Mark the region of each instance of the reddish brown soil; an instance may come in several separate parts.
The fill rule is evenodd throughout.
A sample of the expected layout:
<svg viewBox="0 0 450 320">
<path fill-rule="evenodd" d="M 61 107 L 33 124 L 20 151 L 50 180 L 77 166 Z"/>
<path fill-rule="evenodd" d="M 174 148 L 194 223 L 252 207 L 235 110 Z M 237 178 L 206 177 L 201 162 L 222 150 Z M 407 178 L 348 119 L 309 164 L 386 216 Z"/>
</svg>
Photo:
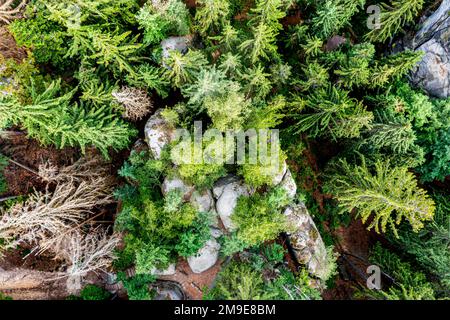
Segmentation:
<svg viewBox="0 0 450 320">
<path fill-rule="evenodd" d="M 79 157 L 78 152 L 74 149 L 67 148 L 63 150 L 58 150 L 53 147 L 42 147 L 37 141 L 27 138 L 25 134 L 18 133 L 13 135 L 8 139 L 0 139 L 0 152 L 15 161 L 35 171 L 37 171 L 40 164 L 50 160 L 54 165 L 63 166 L 71 163 Z M 40 189 L 44 186 L 40 178 L 31 172 L 10 162 L 4 173 L 9 188 L 6 194 L 11 196 L 26 195 L 35 188 Z"/>
<path fill-rule="evenodd" d="M 214 281 L 218 272 L 220 271 L 221 267 L 222 261 L 219 259 L 214 266 L 201 274 L 197 274 L 193 273 L 188 264 L 186 260 L 180 259 L 177 264 L 176 274 L 172 276 L 164 276 L 159 279 L 165 280 L 169 280 L 177 282 L 181 285 L 184 291 L 189 298 L 195 300 L 201 300 L 203 296 L 203 292 L 202 289 L 206 288 L 210 288 Z"/>
</svg>

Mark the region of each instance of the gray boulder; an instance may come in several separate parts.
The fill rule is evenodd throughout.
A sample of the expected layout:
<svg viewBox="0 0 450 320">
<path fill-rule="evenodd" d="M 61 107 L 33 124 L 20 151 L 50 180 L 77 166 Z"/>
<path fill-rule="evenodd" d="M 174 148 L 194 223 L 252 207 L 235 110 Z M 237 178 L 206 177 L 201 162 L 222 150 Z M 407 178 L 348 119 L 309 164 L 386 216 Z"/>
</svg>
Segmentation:
<svg viewBox="0 0 450 320">
<path fill-rule="evenodd" d="M 163 148 L 169 143 L 174 140 L 176 135 L 175 128 L 167 122 L 161 114 L 162 109 L 158 109 L 149 119 L 146 124 L 144 131 L 145 136 L 145 140 L 149 147 L 150 151 L 155 159 L 160 159 Z"/>
<path fill-rule="evenodd" d="M 192 41 L 192 35 L 187 35 L 189 36 L 170 37 L 166 39 L 164 39 L 161 43 L 162 51 L 162 55 L 164 59 L 169 57 L 170 51 L 175 50 L 184 53 L 187 49 L 189 45 Z"/>
<path fill-rule="evenodd" d="M 210 190 L 206 190 L 202 192 L 195 190 L 192 194 L 190 200 L 191 203 L 198 211 L 203 212 L 209 212 L 214 206 L 214 199 L 212 194 Z"/>
<path fill-rule="evenodd" d="M 294 179 L 290 170 L 288 168 L 286 172 L 286 173 L 283 178 L 283 179 L 279 185 L 281 188 L 285 190 L 289 198 L 293 199 L 296 195 L 297 189 L 296 183 Z"/>
<path fill-rule="evenodd" d="M 215 238 L 210 239 L 212 240 L 208 240 L 204 247 L 200 249 L 197 255 L 195 256 L 188 257 L 187 261 L 191 269 L 195 273 L 201 273 L 209 269 L 214 266 L 218 259 L 219 255 L 220 245 Z"/>
<path fill-rule="evenodd" d="M 411 82 L 416 86 L 423 88 L 431 95 L 441 98 L 446 98 L 450 96 L 450 4 L 450 0 L 444 0 L 437 11 L 433 13 L 430 17 L 426 19 L 418 33 L 415 36 L 411 43 L 406 45 L 408 49 L 419 50 L 424 52 L 424 57 L 415 70 L 411 73 Z"/>
<path fill-rule="evenodd" d="M 181 178 L 175 177 L 166 177 L 163 182 L 161 186 L 161 190 L 163 195 L 166 196 L 170 191 L 179 189 L 183 193 L 184 197 L 188 197 L 189 196 L 191 192 L 193 192 L 194 187 L 186 184 Z"/>
<path fill-rule="evenodd" d="M 305 265 L 310 273 L 315 276 L 322 279 L 327 278 L 330 272 L 330 266 L 327 257 L 327 251 L 322 239 L 304 203 L 286 208 L 284 213 L 287 217 L 292 231 L 288 235 L 290 242 L 296 258 L 299 263 Z"/>
<path fill-rule="evenodd" d="M 233 213 L 237 203 L 237 199 L 241 196 L 249 196 L 252 192 L 251 188 L 244 183 L 243 181 L 236 177 L 230 176 L 221 179 L 216 183 L 213 189 L 213 193 L 217 200 L 216 203 L 216 210 L 224 226 L 228 231 L 232 231 L 236 228 L 231 219 L 231 216 Z"/>
</svg>

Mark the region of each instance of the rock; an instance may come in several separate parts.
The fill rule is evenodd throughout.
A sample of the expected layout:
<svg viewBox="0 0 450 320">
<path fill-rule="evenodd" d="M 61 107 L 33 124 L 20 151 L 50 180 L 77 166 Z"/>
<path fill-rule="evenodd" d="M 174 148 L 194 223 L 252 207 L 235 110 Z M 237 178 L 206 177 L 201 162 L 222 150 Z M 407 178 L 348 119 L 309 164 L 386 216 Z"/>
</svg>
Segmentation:
<svg viewBox="0 0 450 320">
<path fill-rule="evenodd" d="M 327 250 L 315 225 L 304 204 L 287 207 L 284 213 L 286 215 L 291 226 L 294 231 L 288 234 L 289 240 L 298 262 L 305 265 L 310 273 L 315 276 L 322 279 L 326 278 L 329 274 L 330 268 L 327 256 Z"/>
<path fill-rule="evenodd" d="M 287 166 L 286 162 L 284 162 L 280 171 L 273 176 L 272 183 L 274 186 L 278 185 L 282 182 L 283 178 L 285 175 L 287 171 Z"/>
<path fill-rule="evenodd" d="M 226 186 L 232 183 L 239 181 L 239 178 L 235 176 L 231 175 L 228 175 L 228 176 L 221 178 L 214 184 L 212 191 L 215 198 L 218 199 L 221 195 Z"/>
<path fill-rule="evenodd" d="M 296 195 L 297 189 L 296 183 L 294 179 L 290 170 L 288 169 L 283 179 L 279 185 L 281 188 L 285 190 L 289 198 L 293 199 Z"/>
<path fill-rule="evenodd" d="M 188 185 L 181 179 L 177 177 L 171 177 L 173 178 L 166 177 L 164 180 L 163 184 L 161 185 L 161 189 L 164 196 L 166 196 L 170 191 L 178 189 L 182 192 L 185 197 L 193 190 L 193 187 Z"/>
<path fill-rule="evenodd" d="M 220 244 L 214 239 L 208 240 L 203 248 L 201 248 L 196 256 L 188 257 L 188 263 L 191 269 L 195 273 L 201 273 L 205 271 L 214 266 L 217 261 L 219 256 Z"/>
<path fill-rule="evenodd" d="M 161 42 L 162 52 L 163 59 L 164 58 L 168 58 L 171 50 L 176 50 L 182 53 L 186 52 L 189 45 L 192 41 L 192 37 L 193 36 L 189 35 L 188 36 L 174 37 L 170 37 L 166 39 Z"/>
<path fill-rule="evenodd" d="M 186 296 L 181 287 L 178 283 L 171 281 L 158 281 L 150 286 L 156 291 L 156 296 L 155 294 L 154 300 L 175 300 L 173 301 L 182 300 L 186 300 Z"/>
<path fill-rule="evenodd" d="M 425 54 L 422 60 L 411 74 L 411 82 L 416 86 L 423 88 L 431 95 L 441 98 L 446 98 L 450 96 L 450 0 L 444 0 L 438 10 L 433 14 L 423 23 L 422 27 L 411 42 L 405 46 L 410 49 L 423 51 Z"/>
<path fill-rule="evenodd" d="M 176 272 L 176 265 L 175 263 L 171 263 L 167 268 L 163 270 L 157 269 L 155 268 L 151 270 L 151 274 L 155 275 L 156 276 L 165 276 L 174 275 Z"/>
<path fill-rule="evenodd" d="M 212 194 L 210 190 L 206 190 L 202 192 L 195 190 L 192 194 L 190 200 L 191 203 L 198 211 L 203 212 L 209 212 L 214 205 L 214 199 Z"/>
<path fill-rule="evenodd" d="M 210 229 L 211 235 L 212 237 L 218 239 L 216 238 L 220 238 L 223 234 L 223 232 L 219 229 L 221 228 L 211 227 Z"/>
<path fill-rule="evenodd" d="M 163 148 L 169 143 L 175 139 L 175 129 L 162 117 L 161 113 L 162 109 L 158 109 L 149 119 L 146 124 L 144 131 L 146 141 L 152 154 L 155 159 L 160 159 Z"/>
<path fill-rule="evenodd" d="M 214 195 L 218 197 L 216 204 L 216 209 L 219 216 L 225 228 L 229 231 L 236 230 L 230 217 L 233 213 L 237 203 L 237 199 L 241 196 L 247 196 L 251 194 L 252 190 L 240 180 L 236 178 L 227 177 L 218 181 L 213 189 Z"/>
</svg>

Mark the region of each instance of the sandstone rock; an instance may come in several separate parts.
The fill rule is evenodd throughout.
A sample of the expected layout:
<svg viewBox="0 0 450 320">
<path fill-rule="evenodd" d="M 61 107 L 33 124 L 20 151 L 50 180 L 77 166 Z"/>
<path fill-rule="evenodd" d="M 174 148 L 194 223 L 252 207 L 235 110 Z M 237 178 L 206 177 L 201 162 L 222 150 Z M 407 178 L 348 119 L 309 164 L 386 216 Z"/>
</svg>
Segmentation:
<svg viewBox="0 0 450 320">
<path fill-rule="evenodd" d="M 207 242 L 203 248 L 199 250 L 198 254 L 196 256 L 188 257 L 188 263 L 191 269 L 195 273 L 201 273 L 205 271 L 214 266 L 217 261 L 219 256 L 220 244 L 213 238 Z"/>
<path fill-rule="evenodd" d="M 320 278 L 326 278 L 329 273 L 330 268 L 327 257 L 327 250 L 315 225 L 304 204 L 300 204 L 298 205 L 287 207 L 284 213 L 286 215 L 291 226 L 294 231 L 288 234 L 290 242 L 298 262 L 305 265 L 310 273 Z"/>
<path fill-rule="evenodd" d="M 297 189 L 296 183 L 294 179 L 290 170 L 288 169 L 283 179 L 279 185 L 281 188 L 285 190 L 289 198 L 293 199 L 296 195 Z"/>
<path fill-rule="evenodd" d="M 210 190 L 206 190 L 202 192 L 195 190 L 192 194 L 191 198 L 190 199 L 191 204 L 199 211 L 202 212 L 209 212 L 214 205 L 214 199 Z"/>
<path fill-rule="evenodd" d="M 182 192 L 184 196 L 187 196 L 193 189 L 193 187 L 188 185 L 181 179 L 177 177 L 166 177 L 164 180 L 163 184 L 161 185 L 161 189 L 164 196 L 166 196 L 170 191 L 178 189 Z"/>
<path fill-rule="evenodd" d="M 163 148 L 169 143 L 175 139 L 175 129 L 162 117 L 161 113 L 162 109 L 158 109 L 153 116 L 151 116 L 146 124 L 144 131 L 146 141 L 152 154 L 155 159 L 160 159 Z"/>
<path fill-rule="evenodd" d="M 170 51 L 175 50 L 179 51 L 183 53 L 187 50 L 188 46 L 191 42 L 192 41 L 192 37 L 193 36 L 189 35 L 188 36 L 174 37 L 170 37 L 166 39 L 161 42 L 162 52 L 163 59 L 164 58 L 168 58 L 169 56 Z"/>
<path fill-rule="evenodd" d="M 225 228 L 229 231 L 235 230 L 231 217 L 232 213 L 233 213 L 237 203 L 237 199 L 241 196 L 247 196 L 251 194 L 252 190 L 242 181 L 235 177 L 227 177 L 218 181 L 213 189 L 213 194 L 217 197 L 216 208 L 218 214 Z"/>
<path fill-rule="evenodd" d="M 152 284 L 152 288 L 156 291 L 156 296 L 155 294 L 154 300 L 186 300 L 186 297 L 181 286 L 177 283 L 172 281 L 157 281 L 156 283 Z"/>
<path fill-rule="evenodd" d="M 287 171 L 287 165 L 285 161 L 280 169 L 280 171 L 273 176 L 272 183 L 274 185 L 279 185 L 283 179 Z"/>
<path fill-rule="evenodd" d="M 446 98 L 450 96 L 450 0 L 444 0 L 438 10 L 425 21 L 422 27 L 415 36 L 411 43 L 406 45 L 406 48 L 425 52 L 424 57 L 415 70 L 411 73 L 411 83 L 424 89 L 431 95 L 441 98 Z"/>
</svg>

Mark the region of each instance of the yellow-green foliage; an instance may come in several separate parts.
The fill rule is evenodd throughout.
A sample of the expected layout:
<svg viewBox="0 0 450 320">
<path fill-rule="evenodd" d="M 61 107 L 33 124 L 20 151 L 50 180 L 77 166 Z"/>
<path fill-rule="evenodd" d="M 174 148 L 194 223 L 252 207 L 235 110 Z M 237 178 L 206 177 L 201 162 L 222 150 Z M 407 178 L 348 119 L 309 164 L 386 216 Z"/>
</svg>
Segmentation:
<svg viewBox="0 0 450 320">
<path fill-rule="evenodd" d="M 424 189 L 418 187 L 415 176 L 405 167 L 394 167 L 388 162 L 377 161 L 373 171 L 367 166 L 362 156 L 362 165 L 351 165 L 345 160 L 340 160 L 336 166 L 334 175 L 329 176 L 325 189 L 338 199 L 342 212 L 349 212 L 356 208 L 356 213 L 364 223 L 371 219 L 368 229 L 374 228 L 376 232 L 386 232 L 386 228 L 391 228 L 397 235 L 396 226 L 405 220 L 410 224 L 414 231 L 418 231 L 424 226 L 424 222 L 432 219 L 435 211 L 435 204 Z"/>
</svg>

